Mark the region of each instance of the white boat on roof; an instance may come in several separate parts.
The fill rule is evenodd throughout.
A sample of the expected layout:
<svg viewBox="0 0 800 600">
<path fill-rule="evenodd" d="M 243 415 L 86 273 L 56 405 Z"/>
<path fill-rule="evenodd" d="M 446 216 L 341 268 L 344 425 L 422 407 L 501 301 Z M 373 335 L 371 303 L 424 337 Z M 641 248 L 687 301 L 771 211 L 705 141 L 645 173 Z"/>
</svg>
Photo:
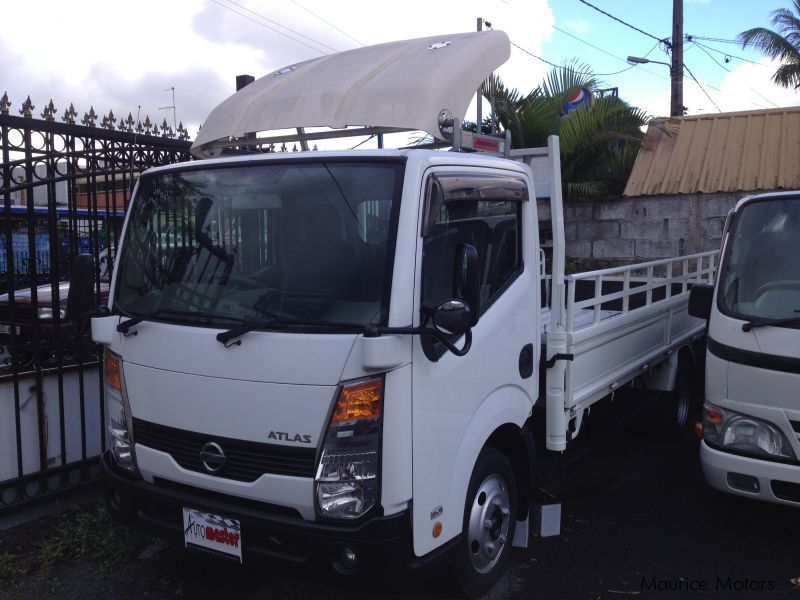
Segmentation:
<svg viewBox="0 0 800 600">
<path fill-rule="evenodd" d="M 447 140 L 440 127 L 440 115 L 462 119 L 476 90 L 489 74 L 507 60 L 510 54 L 509 38 L 503 31 L 486 31 L 429 37 L 393 42 L 346 51 L 291 65 L 260 78 L 225 100 L 212 111 L 200 130 L 191 150 L 196 157 L 215 156 L 234 139 L 258 132 L 293 128 L 326 127 L 337 129 L 365 126 L 383 130 L 425 131 L 440 140 Z"/>
</svg>

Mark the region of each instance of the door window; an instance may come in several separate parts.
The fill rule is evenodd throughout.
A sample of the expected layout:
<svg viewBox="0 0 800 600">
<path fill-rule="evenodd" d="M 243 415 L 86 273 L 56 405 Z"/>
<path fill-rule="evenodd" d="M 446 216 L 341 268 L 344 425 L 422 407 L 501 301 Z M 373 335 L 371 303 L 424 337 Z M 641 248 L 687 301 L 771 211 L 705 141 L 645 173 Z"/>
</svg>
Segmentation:
<svg viewBox="0 0 800 600">
<path fill-rule="evenodd" d="M 431 308 L 448 299 L 461 297 L 457 288 L 456 252 L 460 244 L 470 244 L 476 248 L 480 268 L 481 300 L 481 312 L 485 311 L 519 274 L 522 270 L 521 219 L 522 202 L 528 199 L 526 186 L 522 180 L 493 176 L 433 176 L 428 179 L 425 220 L 423 227 L 422 303 Z"/>
</svg>

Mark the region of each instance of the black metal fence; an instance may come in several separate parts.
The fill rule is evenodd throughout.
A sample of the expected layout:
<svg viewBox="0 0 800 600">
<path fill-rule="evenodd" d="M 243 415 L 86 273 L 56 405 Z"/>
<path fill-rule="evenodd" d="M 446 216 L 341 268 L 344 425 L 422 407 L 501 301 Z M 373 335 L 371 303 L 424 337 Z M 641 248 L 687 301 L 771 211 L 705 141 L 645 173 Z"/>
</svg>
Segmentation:
<svg viewBox="0 0 800 600">
<path fill-rule="evenodd" d="M 98 303 L 107 300 L 114 255 L 130 193 L 138 174 L 148 167 L 190 159 L 188 135 L 181 123 L 176 133 L 165 121 L 158 128 L 147 119 L 137 124 L 130 114 L 118 123 L 112 112 L 100 119 L 92 108 L 77 124 L 78 115 L 71 104 L 59 119 L 52 101 L 36 119 L 30 98 L 12 115 L 6 94 L 0 100 L 0 197 L 2 216 L 0 227 L 0 514 L 95 480 L 97 467 L 96 458 L 104 446 L 102 374 L 98 366 L 99 351 L 91 342 L 86 328 L 81 328 L 67 310 L 70 266 L 78 253 L 92 254 L 96 265 L 95 292 Z"/>
</svg>

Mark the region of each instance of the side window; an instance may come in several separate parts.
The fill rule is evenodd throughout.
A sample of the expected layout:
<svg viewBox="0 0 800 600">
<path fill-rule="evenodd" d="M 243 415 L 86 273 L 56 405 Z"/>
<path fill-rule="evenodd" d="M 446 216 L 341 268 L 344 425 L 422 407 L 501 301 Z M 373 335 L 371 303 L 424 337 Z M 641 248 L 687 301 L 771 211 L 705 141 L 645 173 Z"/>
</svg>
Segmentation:
<svg viewBox="0 0 800 600">
<path fill-rule="evenodd" d="M 446 176 L 430 176 L 427 186 L 425 221 L 423 226 L 422 303 L 432 307 L 447 299 L 458 297 L 455 259 L 459 244 L 471 244 L 477 251 L 481 276 L 481 310 L 488 308 L 522 270 L 521 244 L 522 228 L 521 213 L 523 201 L 527 200 L 527 190 L 523 181 L 506 177 Z"/>
</svg>

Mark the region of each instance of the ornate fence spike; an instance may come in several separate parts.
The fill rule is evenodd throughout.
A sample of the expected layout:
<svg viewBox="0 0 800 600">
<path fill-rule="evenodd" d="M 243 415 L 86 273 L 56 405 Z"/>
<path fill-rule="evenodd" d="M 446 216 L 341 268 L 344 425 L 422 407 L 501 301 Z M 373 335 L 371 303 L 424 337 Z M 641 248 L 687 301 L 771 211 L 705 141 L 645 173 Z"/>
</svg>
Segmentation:
<svg viewBox="0 0 800 600">
<path fill-rule="evenodd" d="M 6 91 L 0 99 L 0 114 L 9 114 L 9 109 L 12 103 L 10 103 Z"/>
<path fill-rule="evenodd" d="M 45 106 L 44 110 L 41 114 L 41 117 L 47 121 L 54 121 L 54 115 L 58 112 L 54 105 L 52 98 L 47 106 Z"/>
<path fill-rule="evenodd" d="M 85 113 L 81 123 L 87 126 L 92 127 L 96 127 L 96 120 L 98 116 L 91 105 L 90 107 L 90 111 L 87 113 Z"/>
<path fill-rule="evenodd" d="M 164 118 L 161 125 L 162 133 L 162 137 L 167 138 L 174 138 L 174 133 L 171 127 L 167 124 L 166 118 Z"/>
<path fill-rule="evenodd" d="M 33 110 L 35 107 L 31 100 L 30 96 L 29 94 L 26 100 L 22 105 L 22 107 L 18 113 L 22 115 L 26 118 L 32 118 L 33 114 Z"/>
<path fill-rule="evenodd" d="M 66 109 L 62 117 L 62 121 L 68 124 L 74 124 L 78 114 L 74 107 L 72 103 L 71 103 L 68 109 Z"/>
<path fill-rule="evenodd" d="M 114 124 L 117 120 L 113 113 L 113 110 L 110 110 L 108 115 L 104 116 L 102 121 L 101 126 L 106 129 L 114 129 Z"/>
<path fill-rule="evenodd" d="M 142 132 L 148 135 L 151 133 L 152 124 L 151 123 L 148 115 L 143 123 L 143 129 L 139 131 Z"/>
<path fill-rule="evenodd" d="M 121 131 L 129 132 L 133 132 L 134 121 L 131 113 L 129 112 L 129 116 L 125 119 L 121 119 L 118 128 Z"/>
<path fill-rule="evenodd" d="M 182 141 L 189 140 L 189 134 L 187 129 L 183 126 L 182 122 L 179 122 L 178 128 L 177 129 L 178 139 Z"/>
<path fill-rule="evenodd" d="M 156 136 L 160 135 L 159 134 L 159 128 L 157 124 L 153 122 L 151 135 Z"/>
</svg>

